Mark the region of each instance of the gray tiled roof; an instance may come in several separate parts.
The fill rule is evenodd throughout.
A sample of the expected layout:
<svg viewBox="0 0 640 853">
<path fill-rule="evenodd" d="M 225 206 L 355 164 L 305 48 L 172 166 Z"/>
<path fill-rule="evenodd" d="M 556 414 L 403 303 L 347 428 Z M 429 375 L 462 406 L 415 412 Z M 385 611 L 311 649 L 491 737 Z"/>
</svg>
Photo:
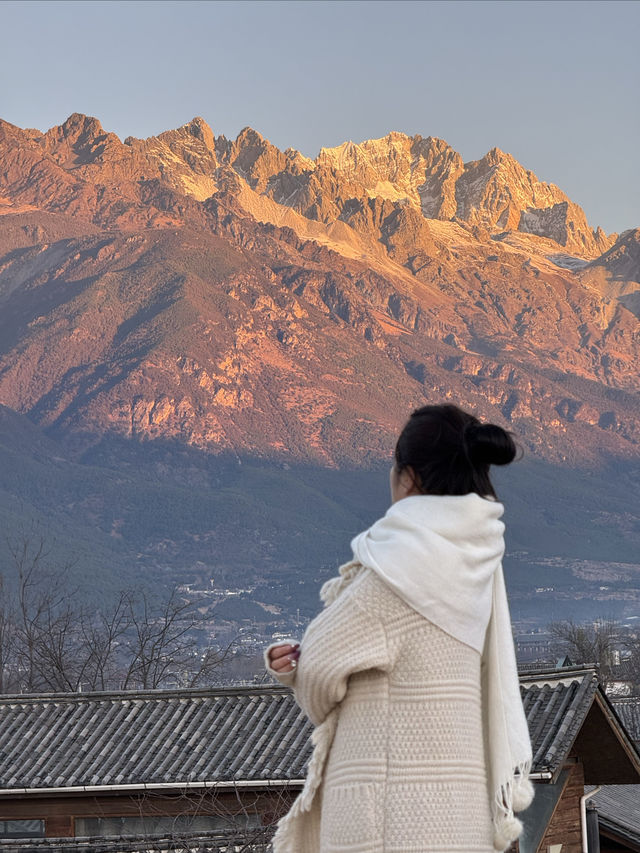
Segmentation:
<svg viewBox="0 0 640 853">
<path fill-rule="evenodd" d="M 615 699 L 612 704 L 617 714 L 623 723 L 631 739 L 637 743 L 640 742 L 640 697 Z"/>
<path fill-rule="evenodd" d="M 592 798 L 598 809 L 599 820 L 603 828 L 611 829 L 621 836 L 640 843 L 640 785 L 609 785 L 604 787 Z"/>
<path fill-rule="evenodd" d="M 122 836 L 67 837 L 1 839 L 0 844 L 1 853 L 154 853 L 160 851 L 190 850 L 199 853 L 235 853 L 240 850 L 244 853 L 267 853 L 270 849 L 269 841 L 240 837 L 235 833 L 224 832 L 194 833 L 189 830 L 188 834 L 180 833 L 178 841 L 175 834 L 165 838 L 160 835 Z"/>
<path fill-rule="evenodd" d="M 218 689 L 0 697 L 0 790 L 136 785 L 165 785 L 187 783 L 254 783 L 258 785 L 303 778 L 311 751 L 309 736 L 312 728 L 294 702 L 292 692 L 278 684 Z M 534 771 L 555 771 L 565 759 L 591 705 L 598 683 L 593 669 L 577 668 L 521 676 L 522 693 L 534 750 Z"/>
<path fill-rule="evenodd" d="M 523 703 L 529 727 L 533 754 L 533 770 L 554 772 L 562 765 L 568 754 L 589 710 L 598 687 L 597 675 L 592 668 L 575 667 L 571 669 L 549 671 L 545 673 L 528 673 L 520 677 Z"/>
<path fill-rule="evenodd" d="M 295 705 L 289 690 L 280 686 L 126 693 L 0 697 L 0 789 L 120 785 L 146 785 L 209 781 L 246 782 L 304 778 L 304 766 L 310 754 L 309 736 L 311 728 Z"/>
</svg>

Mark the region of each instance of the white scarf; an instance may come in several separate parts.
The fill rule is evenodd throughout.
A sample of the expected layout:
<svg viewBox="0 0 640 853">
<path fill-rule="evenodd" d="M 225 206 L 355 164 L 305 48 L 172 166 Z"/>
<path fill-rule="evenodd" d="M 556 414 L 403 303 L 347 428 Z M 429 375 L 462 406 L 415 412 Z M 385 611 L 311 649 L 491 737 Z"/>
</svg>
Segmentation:
<svg viewBox="0 0 640 853">
<path fill-rule="evenodd" d="M 321 597 L 328 605 L 348 585 L 364 566 L 372 569 L 411 607 L 447 633 L 482 654 L 482 697 L 485 750 L 492 803 L 495 849 L 503 852 L 520 834 L 523 826 L 513 811 L 525 809 L 533 799 L 533 788 L 528 779 L 532 756 L 528 728 L 521 700 L 508 606 L 501 562 L 504 550 L 503 506 L 499 502 L 472 493 L 462 496 L 417 495 L 405 498 L 393 504 L 384 517 L 352 540 L 354 560 L 340 568 L 340 577 L 328 581 L 322 588 Z"/>
</svg>

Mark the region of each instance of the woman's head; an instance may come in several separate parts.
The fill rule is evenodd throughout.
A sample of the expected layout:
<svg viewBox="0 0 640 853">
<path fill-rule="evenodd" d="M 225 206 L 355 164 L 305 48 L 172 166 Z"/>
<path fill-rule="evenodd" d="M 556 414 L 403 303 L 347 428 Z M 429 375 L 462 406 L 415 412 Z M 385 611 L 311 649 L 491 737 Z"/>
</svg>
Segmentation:
<svg viewBox="0 0 640 853">
<path fill-rule="evenodd" d="M 489 465 L 506 465 L 516 457 L 517 447 L 511 435 L 501 427 L 493 424 L 482 424 L 477 418 L 452 404 L 425 406 L 414 411 L 399 436 L 395 450 L 395 461 L 391 477 L 392 499 L 411 494 L 462 495 L 474 492 L 482 496 L 496 496 L 489 475 Z"/>
</svg>

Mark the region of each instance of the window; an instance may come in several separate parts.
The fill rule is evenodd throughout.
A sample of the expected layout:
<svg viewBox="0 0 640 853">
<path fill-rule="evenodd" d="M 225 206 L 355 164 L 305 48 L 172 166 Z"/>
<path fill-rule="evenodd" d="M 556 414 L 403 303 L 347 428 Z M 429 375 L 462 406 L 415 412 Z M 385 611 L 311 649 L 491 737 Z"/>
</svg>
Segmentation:
<svg viewBox="0 0 640 853">
<path fill-rule="evenodd" d="M 93 836 L 104 837 L 128 835 L 164 835 L 169 836 L 176 833 L 188 832 L 193 833 L 226 830 L 240 830 L 261 827 L 260 815 L 221 815 L 199 816 L 182 815 L 174 817 L 163 816 L 131 817 L 111 817 L 75 818 L 75 836 Z"/>
<path fill-rule="evenodd" d="M 0 820 L 0 839 L 5 838 L 41 838 L 45 837 L 44 820 L 34 819 L 32 820 Z"/>
</svg>

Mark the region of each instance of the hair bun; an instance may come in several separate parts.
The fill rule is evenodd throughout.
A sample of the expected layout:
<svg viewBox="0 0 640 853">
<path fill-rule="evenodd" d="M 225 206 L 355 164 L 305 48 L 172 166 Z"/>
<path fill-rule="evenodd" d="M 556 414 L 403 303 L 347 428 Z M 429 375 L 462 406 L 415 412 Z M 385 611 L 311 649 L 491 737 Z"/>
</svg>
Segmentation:
<svg viewBox="0 0 640 853">
<path fill-rule="evenodd" d="M 472 463 L 490 465 L 506 465 L 513 461 L 516 455 L 517 447 L 511 435 L 500 426 L 493 424 L 472 424 L 465 430 L 464 439 L 467 446 L 467 452 Z"/>
</svg>

